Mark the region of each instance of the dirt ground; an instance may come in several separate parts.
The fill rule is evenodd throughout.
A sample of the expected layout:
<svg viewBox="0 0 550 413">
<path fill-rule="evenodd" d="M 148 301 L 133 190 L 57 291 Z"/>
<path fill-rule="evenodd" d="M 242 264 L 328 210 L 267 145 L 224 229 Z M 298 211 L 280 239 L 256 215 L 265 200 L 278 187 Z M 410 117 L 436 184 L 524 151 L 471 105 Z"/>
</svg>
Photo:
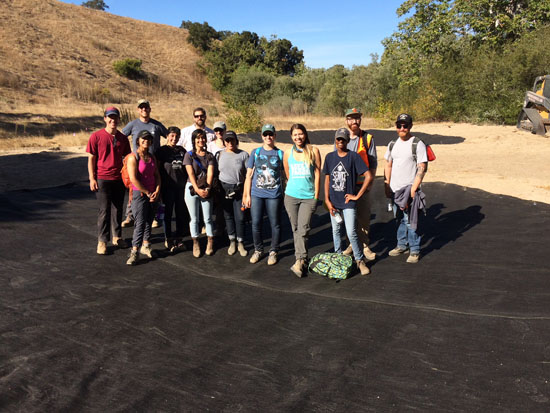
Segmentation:
<svg viewBox="0 0 550 413">
<path fill-rule="evenodd" d="M 512 126 L 480 126 L 468 124 L 440 123 L 414 125 L 413 131 L 434 135 L 451 136 L 464 138 L 463 143 L 444 145 L 433 145 L 438 159 L 431 163 L 425 181 L 450 183 L 472 188 L 478 188 L 491 193 L 507 195 L 523 199 L 550 204 L 550 139 L 518 130 Z M 52 167 L 48 156 L 40 149 L 27 149 L 18 151 L 0 152 L 0 190 L 29 189 L 62 185 L 71 182 L 87 179 L 86 160 L 79 162 L 65 162 L 63 168 Z M 14 178 L 14 171 L 20 167 L 21 157 L 9 155 L 40 153 L 44 156 L 37 157 L 33 167 L 35 174 L 21 174 Z M 57 158 L 71 159 L 84 156 L 84 147 L 63 147 L 55 151 Z M 385 146 L 378 145 L 379 167 L 377 173 L 378 177 L 383 174 Z M 242 143 L 240 148 L 248 151 L 257 146 L 257 143 Z M 320 148 L 323 155 L 332 149 L 332 145 L 321 145 Z M 280 144 L 281 149 L 286 149 L 288 145 Z"/>
</svg>

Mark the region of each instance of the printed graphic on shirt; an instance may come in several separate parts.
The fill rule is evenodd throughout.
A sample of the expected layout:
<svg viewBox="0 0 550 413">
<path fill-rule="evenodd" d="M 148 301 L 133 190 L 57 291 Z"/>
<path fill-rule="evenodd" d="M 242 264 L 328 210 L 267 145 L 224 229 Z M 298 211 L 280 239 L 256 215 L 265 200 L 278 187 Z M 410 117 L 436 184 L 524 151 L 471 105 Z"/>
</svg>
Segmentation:
<svg viewBox="0 0 550 413">
<path fill-rule="evenodd" d="M 292 178 L 309 178 L 311 174 L 311 167 L 304 162 L 300 162 L 302 163 L 295 163 L 289 164 L 290 170 Z"/>
<path fill-rule="evenodd" d="M 339 162 L 336 166 L 331 173 L 333 179 L 333 183 L 332 188 L 337 192 L 343 192 L 345 191 L 347 176 L 348 178 L 349 174 L 342 163 L 343 162 Z"/>
<path fill-rule="evenodd" d="M 267 156 L 262 154 L 257 157 L 255 162 L 256 172 L 256 187 L 262 189 L 274 189 L 278 187 L 278 183 L 280 180 L 279 161 L 280 162 L 278 155 L 271 156 Z"/>
</svg>

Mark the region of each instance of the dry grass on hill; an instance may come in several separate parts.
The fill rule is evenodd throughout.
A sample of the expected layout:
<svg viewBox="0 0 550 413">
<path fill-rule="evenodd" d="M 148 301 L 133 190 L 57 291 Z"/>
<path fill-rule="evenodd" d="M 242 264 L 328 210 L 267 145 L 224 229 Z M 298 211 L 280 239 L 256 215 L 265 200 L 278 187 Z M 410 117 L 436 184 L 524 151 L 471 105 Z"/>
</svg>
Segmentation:
<svg viewBox="0 0 550 413">
<path fill-rule="evenodd" d="M 153 99 L 170 94 L 177 100 L 200 99 L 207 100 L 218 98 L 196 66 L 199 57 L 186 40 L 188 31 L 174 27 L 140 21 L 53 0 L 6 0 L 0 18 L 0 33 L 3 40 L 0 44 L 0 92 L 3 99 L 11 107 L 26 99 L 27 103 L 61 101 L 67 98 L 79 101 L 128 102 L 141 95 Z M 142 59 L 142 69 L 157 80 L 151 81 L 134 81 L 117 76 L 112 67 L 113 62 L 127 58 Z"/>
</svg>

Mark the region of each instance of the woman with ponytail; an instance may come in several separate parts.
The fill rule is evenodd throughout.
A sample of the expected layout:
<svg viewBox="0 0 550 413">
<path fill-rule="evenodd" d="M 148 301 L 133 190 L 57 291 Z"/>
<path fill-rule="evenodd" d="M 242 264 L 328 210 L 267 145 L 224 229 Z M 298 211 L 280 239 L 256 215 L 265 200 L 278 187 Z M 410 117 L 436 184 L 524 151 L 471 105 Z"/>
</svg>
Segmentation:
<svg viewBox="0 0 550 413">
<path fill-rule="evenodd" d="M 321 159 L 319 149 L 310 144 L 307 131 L 303 124 L 293 124 L 290 130 L 291 138 L 294 144 L 289 150 L 285 151 L 283 162 L 286 175 L 288 179 L 285 192 L 284 204 L 287 211 L 293 232 L 296 262 L 291 268 L 292 272 L 299 277 L 304 276 L 304 268 L 307 264 L 308 255 L 307 244 L 311 218 L 315 210 L 319 197 L 321 170 Z"/>
</svg>

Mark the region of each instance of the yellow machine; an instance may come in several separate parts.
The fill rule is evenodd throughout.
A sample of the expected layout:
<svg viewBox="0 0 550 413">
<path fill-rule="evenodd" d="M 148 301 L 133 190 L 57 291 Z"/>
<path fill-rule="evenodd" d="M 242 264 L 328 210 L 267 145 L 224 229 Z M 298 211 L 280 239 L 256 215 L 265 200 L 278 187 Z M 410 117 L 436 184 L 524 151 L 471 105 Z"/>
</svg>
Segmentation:
<svg viewBox="0 0 550 413">
<path fill-rule="evenodd" d="M 527 91 L 522 110 L 519 115 L 517 126 L 518 128 L 530 131 L 535 134 L 545 135 L 547 128 L 550 128 L 550 75 L 536 77 L 532 91 Z"/>
</svg>

